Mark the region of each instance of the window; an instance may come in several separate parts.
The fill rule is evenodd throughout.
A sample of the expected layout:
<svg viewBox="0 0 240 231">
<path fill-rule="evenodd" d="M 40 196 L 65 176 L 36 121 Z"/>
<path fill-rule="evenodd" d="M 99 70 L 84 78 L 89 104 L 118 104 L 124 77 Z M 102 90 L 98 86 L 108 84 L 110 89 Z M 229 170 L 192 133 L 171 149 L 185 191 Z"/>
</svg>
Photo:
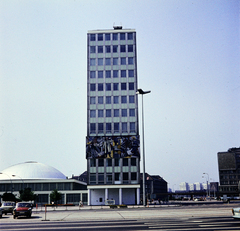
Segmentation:
<svg viewBox="0 0 240 231">
<path fill-rule="evenodd" d="M 90 177 L 90 183 L 95 184 L 96 182 L 96 174 L 92 174 L 91 172 Z M 97 160 L 95 159 L 91 159 L 91 161 L 93 160 Z"/>
<path fill-rule="evenodd" d="M 107 53 L 111 53 L 111 46 L 106 46 L 105 49 L 106 54 Z"/>
<path fill-rule="evenodd" d="M 126 85 L 126 83 L 121 83 L 121 90 L 127 90 Z"/>
<path fill-rule="evenodd" d="M 130 122 L 130 132 L 135 132 L 135 122 Z"/>
<path fill-rule="evenodd" d="M 90 91 L 95 91 L 96 89 L 96 85 L 94 84 L 90 84 Z"/>
<path fill-rule="evenodd" d="M 90 104 L 95 104 L 96 102 L 95 97 L 90 97 Z"/>
<path fill-rule="evenodd" d="M 117 33 L 113 33 L 113 40 L 118 40 L 118 34 Z"/>
<path fill-rule="evenodd" d="M 126 77 L 126 70 L 121 70 L 121 77 Z"/>
<path fill-rule="evenodd" d="M 99 118 L 103 117 L 103 110 L 98 110 L 98 116 Z"/>
<path fill-rule="evenodd" d="M 130 77 L 134 77 L 134 70 L 128 70 L 128 76 Z"/>
<path fill-rule="evenodd" d="M 134 63 L 134 61 L 133 57 L 128 57 L 128 63 L 129 65 L 133 65 Z"/>
<path fill-rule="evenodd" d="M 119 132 L 119 123 L 114 123 L 114 132 Z"/>
<path fill-rule="evenodd" d="M 114 104 L 118 104 L 119 102 L 119 96 L 114 96 Z"/>
<path fill-rule="evenodd" d="M 109 34 L 105 34 L 105 40 L 108 41 L 110 40 L 110 34 L 108 33 Z"/>
<path fill-rule="evenodd" d="M 107 164 L 106 162 L 107 166 L 112 166 L 112 159 L 107 159 Z"/>
<path fill-rule="evenodd" d="M 95 46 L 90 46 L 90 53 L 95 53 L 96 51 Z"/>
<path fill-rule="evenodd" d="M 128 181 L 128 173 L 123 173 L 123 181 Z"/>
<path fill-rule="evenodd" d="M 106 96 L 106 104 L 111 104 L 111 96 Z"/>
<path fill-rule="evenodd" d="M 118 85 L 118 83 L 114 83 L 113 86 L 113 90 L 118 90 L 119 83 Z"/>
<path fill-rule="evenodd" d="M 95 71 L 90 71 L 90 78 L 95 78 L 96 76 Z"/>
<path fill-rule="evenodd" d="M 99 96 L 98 99 L 98 104 L 103 104 L 103 96 Z"/>
<path fill-rule="evenodd" d="M 106 180 L 108 184 L 112 184 L 112 174 L 109 174 L 109 172 L 106 176 Z"/>
<path fill-rule="evenodd" d="M 98 184 L 103 184 L 104 182 L 104 174 L 101 173 L 101 175 L 99 172 L 98 177 Z M 99 160 L 100 160 L 100 159 L 99 158 Z M 101 198 L 100 197 L 100 199 L 101 199 Z"/>
<path fill-rule="evenodd" d="M 126 46 L 124 45 L 120 45 L 120 52 L 126 52 Z"/>
<path fill-rule="evenodd" d="M 120 40 L 125 40 L 125 33 L 120 33 Z"/>
<path fill-rule="evenodd" d="M 123 166 L 128 166 L 128 158 L 123 158 Z"/>
<path fill-rule="evenodd" d="M 122 109 L 122 117 L 127 117 L 127 109 Z"/>
<path fill-rule="evenodd" d="M 135 96 L 131 95 L 129 97 L 129 103 L 135 103 Z"/>
<path fill-rule="evenodd" d="M 106 117 L 111 117 L 111 109 L 107 109 L 106 112 Z"/>
<path fill-rule="evenodd" d="M 104 167 L 104 159 L 98 159 L 98 166 L 102 167 L 103 165 Z"/>
<path fill-rule="evenodd" d="M 95 66 L 96 64 L 96 60 L 93 58 L 91 58 L 90 61 L 90 66 Z"/>
<path fill-rule="evenodd" d="M 111 83 L 106 83 L 106 91 L 111 91 Z"/>
<path fill-rule="evenodd" d="M 118 58 L 113 58 L 113 65 L 118 65 Z"/>
<path fill-rule="evenodd" d="M 98 34 L 98 41 L 103 41 L 103 34 Z"/>
<path fill-rule="evenodd" d="M 127 58 L 123 57 L 121 59 L 121 65 L 126 65 L 126 59 Z"/>
<path fill-rule="evenodd" d="M 111 123 L 106 123 L 106 133 L 111 133 Z"/>
<path fill-rule="evenodd" d="M 106 66 L 107 65 L 111 65 L 111 59 L 110 58 L 106 58 L 105 61 Z"/>
<path fill-rule="evenodd" d="M 98 65 L 102 66 L 103 64 L 103 58 L 98 58 Z"/>
<path fill-rule="evenodd" d="M 131 180 L 137 180 L 137 173 L 136 172 L 132 172 L 131 175 Z"/>
<path fill-rule="evenodd" d="M 90 167 L 96 167 L 96 159 L 90 159 Z"/>
<path fill-rule="evenodd" d="M 115 173 L 115 181 L 120 181 L 120 173 Z M 116 159 L 115 158 L 115 160 L 116 160 Z"/>
<path fill-rule="evenodd" d="M 113 70 L 113 77 L 116 78 L 118 77 L 118 70 Z"/>
<path fill-rule="evenodd" d="M 96 131 L 96 124 L 94 123 L 90 123 L 90 133 L 95 133 Z"/>
<path fill-rule="evenodd" d="M 120 166 L 120 159 L 116 158 L 115 160 L 114 158 L 114 166 Z"/>
<path fill-rule="evenodd" d="M 103 46 L 98 46 L 98 53 L 103 53 Z"/>
<path fill-rule="evenodd" d="M 95 118 L 96 116 L 96 111 L 94 110 L 90 110 L 90 116 L 91 118 Z"/>
<path fill-rule="evenodd" d="M 127 96 L 121 96 L 121 102 L 122 104 L 127 103 Z"/>
<path fill-rule="evenodd" d="M 103 71 L 98 71 L 98 78 L 103 78 Z"/>
<path fill-rule="evenodd" d="M 134 83 L 129 83 L 129 90 L 134 90 Z"/>
<path fill-rule="evenodd" d="M 116 45 L 114 46 L 113 47 L 113 53 L 117 53 L 118 51 L 118 46 Z"/>
<path fill-rule="evenodd" d="M 131 166 L 136 166 L 136 158 L 131 158 Z"/>
<path fill-rule="evenodd" d="M 128 40 L 133 40 L 133 33 L 128 33 Z"/>
<path fill-rule="evenodd" d="M 106 78 L 111 78 L 111 71 L 106 71 Z"/>
<path fill-rule="evenodd" d="M 135 109 L 129 109 L 129 115 L 132 117 L 136 116 L 135 115 Z"/>
<path fill-rule="evenodd" d="M 95 34 L 90 34 L 90 41 L 95 41 L 96 39 L 96 38 Z"/>
<path fill-rule="evenodd" d="M 119 117 L 119 109 L 114 109 L 114 117 Z"/>
<path fill-rule="evenodd" d="M 103 91 L 103 85 L 104 84 L 100 83 L 98 85 L 98 91 Z"/>
<path fill-rule="evenodd" d="M 127 123 L 125 122 L 123 123 L 122 124 L 122 132 L 127 132 Z"/>
<path fill-rule="evenodd" d="M 128 52 L 133 52 L 133 45 L 128 45 Z"/>
<path fill-rule="evenodd" d="M 98 123 L 98 133 L 103 133 L 103 123 Z"/>
</svg>

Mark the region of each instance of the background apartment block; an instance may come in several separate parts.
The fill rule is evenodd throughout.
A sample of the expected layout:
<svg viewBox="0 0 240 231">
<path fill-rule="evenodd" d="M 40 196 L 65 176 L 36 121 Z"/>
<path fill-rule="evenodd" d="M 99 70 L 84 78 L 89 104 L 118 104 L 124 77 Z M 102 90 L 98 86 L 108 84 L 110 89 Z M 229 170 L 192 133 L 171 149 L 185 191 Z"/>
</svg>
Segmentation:
<svg viewBox="0 0 240 231">
<path fill-rule="evenodd" d="M 88 192 L 88 201 L 89 205 L 103 205 L 107 200 L 112 200 L 117 204 L 139 204 L 140 198 L 140 148 L 138 124 L 138 101 L 136 93 L 137 89 L 137 67 L 136 44 L 136 34 L 135 30 L 129 29 L 124 29 L 115 26 L 113 30 L 97 30 L 89 31 L 87 35 L 87 97 L 88 101 L 87 106 L 87 127 L 86 148 Z"/>
</svg>

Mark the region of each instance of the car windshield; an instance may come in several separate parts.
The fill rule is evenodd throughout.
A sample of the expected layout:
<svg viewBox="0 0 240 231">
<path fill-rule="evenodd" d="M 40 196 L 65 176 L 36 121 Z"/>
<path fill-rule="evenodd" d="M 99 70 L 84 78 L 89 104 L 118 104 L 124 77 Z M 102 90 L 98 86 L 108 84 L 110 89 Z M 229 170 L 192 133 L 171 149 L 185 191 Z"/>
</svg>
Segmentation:
<svg viewBox="0 0 240 231">
<path fill-rule="evenodd" d="M 12 206 L 14 204 L 12 203 L 3 203 L 3 206 Z"/>
<path fill-rule="evenodd" d="M 18 203 L 18 207 L 30 207 L 32 206 L 28 203 Z"/>
</svg>

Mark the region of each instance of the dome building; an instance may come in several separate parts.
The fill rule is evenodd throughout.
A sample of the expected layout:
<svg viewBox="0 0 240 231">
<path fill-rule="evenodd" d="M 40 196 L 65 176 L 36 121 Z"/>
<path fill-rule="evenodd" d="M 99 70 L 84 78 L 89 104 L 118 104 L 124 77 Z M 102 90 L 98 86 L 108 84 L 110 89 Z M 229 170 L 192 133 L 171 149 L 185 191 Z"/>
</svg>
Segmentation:
<svg viewBox="0 0 240 231">
<path fill-rule="evenodd" d="M 5 169 L 0 172 L 0 197 L 6 192 L 12 192 L 15 196 L 19 197 L 19 191 L 25 188 L 30 188 L 37 195 L 37 199 L 36 203 L 43 204 L 50 203 L 50 195 L 53 190 L 57 189 L 62 195 L 62 200 L 58 203 L 64 204 L 71 203 L 78 204 L 80 200 L 87 205 L 87 186 L 85 182 L 79 181 L 75 179 L 68 179 L 63 173 L 56 169 L 50 166 L 40 163 L 32 161 L 22 163 L 11 166 Z"/>
</svg>

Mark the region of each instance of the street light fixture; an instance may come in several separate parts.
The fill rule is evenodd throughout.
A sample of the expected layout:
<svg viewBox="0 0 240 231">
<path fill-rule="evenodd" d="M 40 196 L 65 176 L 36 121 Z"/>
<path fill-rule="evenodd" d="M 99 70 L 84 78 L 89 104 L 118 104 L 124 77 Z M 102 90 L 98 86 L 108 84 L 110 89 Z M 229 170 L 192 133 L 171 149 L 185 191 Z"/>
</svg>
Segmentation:
<svg viewBox="0 0 240 231">
<path fill-rule="evenodd" d="M 142 89 L 138 89 L 136 93 L 137 94 L 138 94 L 142 95 L 142 134 L 143 150 L 143 205 L 146 206 L 146 201 L 145 194 L 146 196 L 145 187 L 145 153 L 144 138 L 144 114 L 143 99 L 143 95 L 145 94 L 147 94 L 151 92 L 152 91 L 143 91 Z"/>
<path fill-rule="evenodd" d="M 207 193 L 210 198 L 210 191 L 208 186 L 209 182 L 209 174 L 207 173 L 202 173 L 208 175 L 207 188 Z"/>
</svg>

